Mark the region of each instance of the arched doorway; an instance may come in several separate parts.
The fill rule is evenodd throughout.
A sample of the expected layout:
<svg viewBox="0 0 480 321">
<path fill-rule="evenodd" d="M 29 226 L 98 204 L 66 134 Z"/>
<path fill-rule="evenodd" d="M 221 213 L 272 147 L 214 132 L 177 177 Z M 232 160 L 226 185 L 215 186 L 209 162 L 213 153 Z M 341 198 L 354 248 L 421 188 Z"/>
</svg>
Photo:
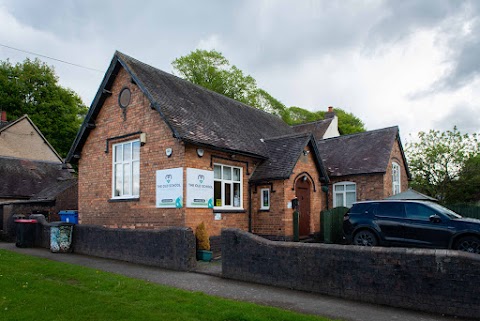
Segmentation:
<svg viewBox="0 0 480 321">
<path fill-rule="evenodd" d="M 301 178 L 297 180 L 295 188 L 296 196 L 299 202 L 299 236 L 302 237 L 308 236 L 310 233 L 310 184 L 308 179 Z"/>
</svg>

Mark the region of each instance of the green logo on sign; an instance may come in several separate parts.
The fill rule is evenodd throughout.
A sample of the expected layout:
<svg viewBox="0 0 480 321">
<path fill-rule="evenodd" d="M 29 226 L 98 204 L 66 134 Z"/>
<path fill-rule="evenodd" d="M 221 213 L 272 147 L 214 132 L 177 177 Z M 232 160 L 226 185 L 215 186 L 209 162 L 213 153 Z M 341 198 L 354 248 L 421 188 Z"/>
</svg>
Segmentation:
<svg viewBox="0 0 480 321">
<path fill-rule="evenodd" d="M 172 181 L 172 176 L 173 175 L 169 174 L 165 176 L 165 178 L 168 184 L 169 182 L 170 184 L 171 179 Z"/>
</svg>

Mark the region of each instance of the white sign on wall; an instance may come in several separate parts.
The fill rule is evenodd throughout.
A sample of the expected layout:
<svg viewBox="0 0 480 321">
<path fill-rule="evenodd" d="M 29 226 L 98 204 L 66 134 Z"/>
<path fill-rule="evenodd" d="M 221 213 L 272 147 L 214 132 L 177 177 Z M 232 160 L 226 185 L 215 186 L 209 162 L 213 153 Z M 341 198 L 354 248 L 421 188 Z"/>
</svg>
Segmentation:
<svg viewBox="0 0 480 321">
<path fill-rule="evenodd" d="M 157 170 L 156 173 L 156 208 L 183 208 L 183 168 L 171 168 L 173 169 Z"/>
<path fill-rule="evenodd" d="M 187 179 L 186 186 L 187 184 L 186 193 L 186 207 L 205 208 L 213 208 L 214 184 L 214 175 L 213 171 L 196 169 L 192 168 L 187 168 Z"/>
</svg>

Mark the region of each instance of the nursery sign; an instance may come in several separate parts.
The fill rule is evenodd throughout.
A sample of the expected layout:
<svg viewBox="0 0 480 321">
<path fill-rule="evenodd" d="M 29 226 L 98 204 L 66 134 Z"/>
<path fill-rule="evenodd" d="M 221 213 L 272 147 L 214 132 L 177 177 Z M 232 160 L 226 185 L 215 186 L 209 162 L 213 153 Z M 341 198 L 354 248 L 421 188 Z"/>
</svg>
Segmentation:
<svg viewBox="0 0 480 321">
<path fill-rule="evenodd" d="M 179 208 L 183 207 L 183 168 L 176 168 L 161 170 L 156 170 L 156 208 Z"/>
<path fill-rule="evenodd" d="M 196 169 L 194 168 L 187 168 L 186 195 L 186 207 L 205 208 L 213 208 L 214 182 L 214 176 L 213 171 Z"/>
</svg>

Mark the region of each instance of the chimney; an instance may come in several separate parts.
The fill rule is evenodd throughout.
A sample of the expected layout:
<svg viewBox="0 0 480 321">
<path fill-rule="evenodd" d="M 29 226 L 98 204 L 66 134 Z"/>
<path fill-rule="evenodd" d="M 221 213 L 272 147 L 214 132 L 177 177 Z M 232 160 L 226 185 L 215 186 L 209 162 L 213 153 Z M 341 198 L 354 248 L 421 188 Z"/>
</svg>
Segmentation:
<svg viewBox="0 0 480 321">
<path fill-rule="evenodd" d="M 331 106 L 329 106 L 328 109 L 328 111 L 325 115 L 325 119 L 332 118 L 334 118 L 336 115 L 335 111 L 334 113 L 334 108 Z"/>
<path fill-rule="evenodd" d="M 7 115 L 6 111 L 1 110 L 3 111 L 1 111 L 1 116 L 0 121 L 3 122 L 7 122 Z"/>
</svg>

